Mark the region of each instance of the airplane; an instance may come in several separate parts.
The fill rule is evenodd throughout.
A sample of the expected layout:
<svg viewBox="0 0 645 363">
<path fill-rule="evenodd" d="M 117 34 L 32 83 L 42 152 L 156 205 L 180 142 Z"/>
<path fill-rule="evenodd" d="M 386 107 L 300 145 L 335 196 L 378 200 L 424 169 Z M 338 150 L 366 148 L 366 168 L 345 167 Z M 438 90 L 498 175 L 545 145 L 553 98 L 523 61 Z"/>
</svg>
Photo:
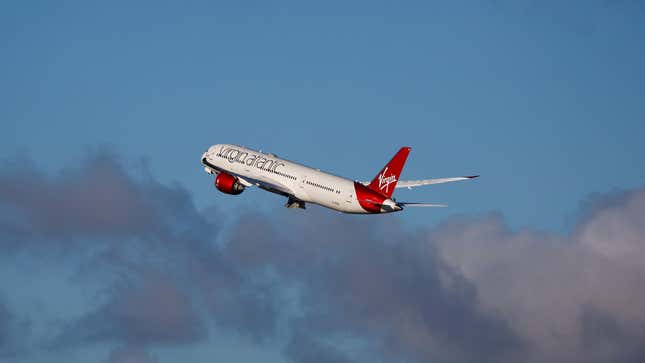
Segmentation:
<svg viewBox="0 0 645 363">
<path fill-rule="evenodd" d="M 278 157 L 274 154 L 267 153 L 232 144 L 215 144 L 203 153 L 201 160 L 206 172 L 215 176 L 214 187 L 225 194 L 239 195 L 248 187 L 253 186 L 288 198 L 285 207 L 306 209 L 306 202 L 315 204 L 345 213 L 356 214 L 372 214 L 396 212 L 408 207 L 446 207 L 442 204 L 407 202 L 398 202 L 391 196 L 396 188 L 407 188 L 474 179 L 479 175 L 433 179 L 400 181 L 399 176 L 410 152 L 411 148 L 406 146 L 400 148 L 392 158 L 379 172 L 371 182 L 361 182 L 345 178 Z"/>
</svg>

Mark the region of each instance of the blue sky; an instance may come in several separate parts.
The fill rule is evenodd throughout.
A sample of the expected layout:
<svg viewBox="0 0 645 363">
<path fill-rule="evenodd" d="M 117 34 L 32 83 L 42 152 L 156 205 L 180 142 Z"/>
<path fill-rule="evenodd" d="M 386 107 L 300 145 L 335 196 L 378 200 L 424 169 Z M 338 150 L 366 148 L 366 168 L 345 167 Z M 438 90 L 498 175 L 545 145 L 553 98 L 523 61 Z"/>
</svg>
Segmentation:
<svg viewBox="0 0 645 363">
<path fill-rule="evenodd" d="M 231 142 L 262 149 L 358 179 L 370 178 L 401 144 L 414 147 L 404 175 L 412 179 L 478 173 L 484 177 L 473 185 L 443 186 L 405 194 L 405 198 L 446 202 L 453 206 L 447 211 L 415 211 L 406 217 L 421 221 L 427 216 L 499 210 L 516 226 L 531 224 L 559 231 L 589 193 L 641 185 L 645 171 L 637 166 L 645 153 L 641 138 L 645 108 L 642 101 L 644 79 L 643 8 L 636 2 L 572 2 L 567 4 L 493 1 L 445 4 L 420 2 L 397 6 L 378 2 L 342 4 L 192 2 L 187 4 L 150 2 L 98 4 L 81 2 L 5 3 L 2 13 L 2 118 L 4 126 L 1 149 L 4 155 L 47 156 L 46 168 L 75 162 L 87 149 L 107 144 L 130 162 L 145 158 L 154 174 L 166 181 L 178 181 L 195 193 L 201 206 L 231 198 L 214 195 L 195 160 L 212 143 Z M 271 195 L 258 204 L 279 204 Z"/>
<path fill-rule="evenodd" d="M 152 177 L 157 183 L 186 190 L 199 212 L 214 210 L 231 219 L 254 210 L 282 220 L 301 212 L 284 209 L 282 198 L 252 189 L 237 197 L 219 194 L 199 165 L 199 155 L 213 143 L 234 143 L 273 152 L 286 158 L 360 180 L 370 179 L 402 144 L 413 148 L 402 177 L 411 179 L 480 174 L 478 181 L 399 191 L 398 200 L 448 203 L 449 209 L 417 209 L 377 219 L 403 225 L 404 231 L 424 230 L 458 214 L 466 218 L 498 214 L 512 230 L 527 228 L 561 235 L 576 229 L 590 196 L 642 187 L 645 125 L 645 20 L 645 8 L 639 1 L 498 1 L 466 2 L 277 2 L 151 2 L 21 1 L 0 4 L 0 152 L 6 164 L 32 163 L 46 175 L 62 175 L 92 159 L 99 150 L 108 150 L 134 179 Z M 20 285 L 15 269 L 4 269 L 5 295 L 11 295 Z M 333 212 L 321 211 L 320 218 L 337 218 Z M 258 350 L 279 358 L 280 350 Z M 90 308 L 84 299 L 76 299 L 82 310 Z M 172 353 L 181 361 L 186 350 Z M 351 216 L 352 223 L 369 223 Z"/>
</svg>

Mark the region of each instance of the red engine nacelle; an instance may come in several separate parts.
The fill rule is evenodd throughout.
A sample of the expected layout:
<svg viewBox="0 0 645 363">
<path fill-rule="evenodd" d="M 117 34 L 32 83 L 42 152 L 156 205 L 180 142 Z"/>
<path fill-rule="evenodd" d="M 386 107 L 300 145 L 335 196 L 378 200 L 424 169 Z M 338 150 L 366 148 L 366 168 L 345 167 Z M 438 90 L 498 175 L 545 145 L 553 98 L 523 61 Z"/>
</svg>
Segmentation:
<svg viewBox="0 0 645 363">
<path fill-rule="evenodd" d="M 217 189 L 222 192 L 228 194 L 237 195 L 243 192 L 245 187 L 234 177 L 226 173 L 220 172 L 215 178 L 214 184 Z"/>
</svg>

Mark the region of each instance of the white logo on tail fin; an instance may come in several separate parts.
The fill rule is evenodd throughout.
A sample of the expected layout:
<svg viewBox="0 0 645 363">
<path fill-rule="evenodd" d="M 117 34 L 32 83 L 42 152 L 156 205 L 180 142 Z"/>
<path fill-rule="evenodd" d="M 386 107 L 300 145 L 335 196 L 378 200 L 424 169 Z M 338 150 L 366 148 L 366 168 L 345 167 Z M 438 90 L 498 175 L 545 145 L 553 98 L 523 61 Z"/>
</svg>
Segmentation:
<svg viewBox="0 0 645 363">
<path fill-rule="evenodd" d="M 384 176 L 389 168 L 386 166 L 381 174 L 380 173 L 378 177 L 379 183 L 379 189 L 382 190 L 385 188 L 385 192 L 389 194 L 389 185 L 396 182 L 397 180 L 395 175 L 391 175 L 387 177 Z"/>
</svg>

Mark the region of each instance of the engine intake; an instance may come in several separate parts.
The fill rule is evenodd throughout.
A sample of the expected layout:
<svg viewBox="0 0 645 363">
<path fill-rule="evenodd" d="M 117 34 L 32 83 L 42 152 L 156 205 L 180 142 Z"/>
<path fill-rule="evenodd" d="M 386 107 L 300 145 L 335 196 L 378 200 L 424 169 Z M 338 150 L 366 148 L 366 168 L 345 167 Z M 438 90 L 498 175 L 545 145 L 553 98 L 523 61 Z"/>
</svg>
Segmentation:
<svg viewBox="0 0 645 363">
<path fill-rule="evenodd" d="M 227 194 L 236 195 L 242 193 L 245 187 L 240 183 L 237 178 L 226 173 L 220 172 L 215 178 L 214 184 L 217 189 L 222 192 Z"/>
</svg>

